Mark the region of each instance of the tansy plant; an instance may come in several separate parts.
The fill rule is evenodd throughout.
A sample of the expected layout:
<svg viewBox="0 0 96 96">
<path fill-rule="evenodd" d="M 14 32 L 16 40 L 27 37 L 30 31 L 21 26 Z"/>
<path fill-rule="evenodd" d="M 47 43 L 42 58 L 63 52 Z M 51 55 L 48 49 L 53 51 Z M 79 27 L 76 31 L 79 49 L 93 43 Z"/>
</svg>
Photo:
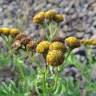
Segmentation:
<svg viewBox="0 0 96 96">
<path fill-rule="evenodd" d="M 6 84 L 6 82 L 1 85 L 0 86 L 0 96 L 10 96 L 80 96 L 80 88 L 81 84 L 79 80 L 83 81 L 82 80 L 83 77 L 80 75 L 83 75 L 85 79 L 88 79 L 85 83 L 85 90 L 87 90 L 86 94 L 92 92 L 94 91 L 96 87 L 94 85 L 89 78 L 89 74 L 91 73 L 90 68 L 91 70 L 91 63 L 86 69 L 86 65 L 81 66 L 80 63 L 75 58 L 74 54 L 72 54 L 72 50 L 81 46 L 96 46 L 96 39 L 83 39 L 81 40 L 75 37 L 71 36 L 64 39 L 60 38 L 55 38 L 56 35 L 59 34 L 60 24 L 64 19 L 64 15 L 60 14 L 54 10 L 50 10 L 46 11 L 42 11 L 36 14 L 32 19 L 33 23 L 37 24 L 42 28 L 43 28 L 46 34 L 44 40 L 39 40 L 36 38 L 37 40 L 35 40 L 28 35 L 16 28 L 12 28 L 4 27 L 0 28 L 0 33 L 1 39 L 2 37 L 4 42 L 5 40 L 5 44 L 10 51 L 6 54 L 1 51 L 0 52 L 0 59 L 0 63 L 7 60 L 15 67 L 11 67 L 18 73 L 17 78 L 15 81 L 11 81 L 10 84 Z M 30 61 L 27 61 L 29 65 L 33 65 L 36 64 L 33 69 L 26 64 L 26 59 Z M 40 58 L 40 60 L 35 60 L 38 59 L 34 56 L 38 54 L 39 57 L 43 57 L 42 59 Z M 67 75 L 69 78 L 65 77 L 67 76 L 62 74 L 64 70 L 65 70 Z M 66 72 L 65 67 L 69 66 L 70 70 Z M 79 69 L 79 70 L 75 72 L 74 70 L 74 66 Z M 75 63 L 72 66 L 68 65 L 70 63 Z M 81 72 L 81 74 L 76 74 L 76 72 Z M 92 64 L 94 63 L 91 59 L 90 61 Z M 3 58 L 5 59 L 3 61 L 2 57 Z M 72 79 L 69 75 L 71 75 Z M 92 86 L 91 88 L 90 90 L 90 86 Z"/>
</svg>

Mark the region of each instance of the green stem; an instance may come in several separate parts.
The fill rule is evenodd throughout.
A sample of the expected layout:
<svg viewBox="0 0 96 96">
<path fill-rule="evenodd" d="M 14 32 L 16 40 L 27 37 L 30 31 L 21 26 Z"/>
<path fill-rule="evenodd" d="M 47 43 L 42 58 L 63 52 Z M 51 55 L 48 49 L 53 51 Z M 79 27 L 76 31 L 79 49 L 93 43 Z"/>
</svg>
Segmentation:
<svg viewBox="0 0 96 96">
<path fill-rule="evenodd" d="M 54 87 L 59 87 L 57 85 L 59 73 L 58 72 L 58 68 L 60 67 L 58 67 L 55 74 L 55 82 L 53 90 L 54 89 L 56 88 Z"/>
<path fill-rule="evenodd" d="M 45 30 L 47 27 L 48 31 L 47 33 L 46 31 L 46 39 L 50 41 L 51 41 L 58 32 L 59 30 L 60 29 L 58 24 L 53 22 L 46 22 L 48 23 L 44 23 L 41 27 Z"/>
<path fill-rule="evenodd" d="M 64 63 L 63 61 L 64 66 L 62 67 L 61 68 L 59 72 L 63 72 L 62 71 L 66 65 L 67 60 L 72 50 L 71 48 L 68 52 L 67 56 L 65 58 Z"/>
<path fill-rule="evenodd" d="M 43 96 L 46 96 L 47 92 L 46 83 L 46 68 L 43 75 Z"/>
<path fill-rule="evenodd" d="M 48 35 L 50 42 L 58 32 L 58 28 L 59 29 L 57 24 L 51 23 L 47 26 L 47 27 L 49 31 L 49 37 Z"/>
<path fill-rule="evenodd" d="M 21 60 L 17 59 L 19 58 L 16 59 L 16 57 L 14 57 L 15 59 L 16 66 L 18 70 L 20 73 L 20 77 L 23 81 L 24 79 L 25 76 L 24 75 L 23 68 Z"/>
<path fill-rule="evenodd" d="M 73 49 L 69 49 L 67 56 L 65 58 L 64 64 L 65 64 L 72 50 Z"/>
</svg>

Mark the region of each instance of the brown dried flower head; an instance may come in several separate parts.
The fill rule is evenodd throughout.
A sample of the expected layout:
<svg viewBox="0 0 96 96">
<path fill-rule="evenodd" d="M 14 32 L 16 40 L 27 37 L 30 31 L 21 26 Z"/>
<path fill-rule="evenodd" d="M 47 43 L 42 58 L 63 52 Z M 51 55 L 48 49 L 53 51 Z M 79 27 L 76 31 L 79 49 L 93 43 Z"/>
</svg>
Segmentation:
<svg viewBox="0 0 96 96">
<path fill-rule="evenodd" d="M 25 46 L 32 40 L 30 37 L 25 37 L 21 39 L 21 44 Z"/>
<path fill-rule="evenodd" d="M 31 50 L 35 51 L 37 44 L 37 42 L 32 40 L 31 41 L 30 40 L 26 46 L 27 50 Z"/>
<path fill-rule="evenodd" d="M 20 40 L 21 42 L 21 39 L 26 37 L 28 36 L 24 33 L 20 33 L 16 36 L 15 40 Z"/>
<path fill-rule="evenodd" d="M 20 40 L 16 40 L 12 45 L 12 48 L 15 50 L 17 50 L 21 48 L 21 41 Z"/>
</svg>

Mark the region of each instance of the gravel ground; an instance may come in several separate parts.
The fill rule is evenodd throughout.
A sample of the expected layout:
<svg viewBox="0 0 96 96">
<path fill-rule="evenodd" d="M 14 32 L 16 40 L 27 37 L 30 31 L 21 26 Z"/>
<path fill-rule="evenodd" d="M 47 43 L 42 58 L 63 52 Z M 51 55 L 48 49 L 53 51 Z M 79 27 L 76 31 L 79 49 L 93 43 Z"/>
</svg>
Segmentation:
<svg viewBox="0 0 96 96">
<path fill-rule="evenodd" d="M 32 33 L 33 38 L 34 36 L 36 37 L 40 36 L 40 29 L 37 28 L 32 22 L 32 17 L 34 14 L 35 13 L 41 10 L 55 9 L 55 10 L 59 11 L 59 12 L 64 14 L 65 16 L 64 22 L 62 22 L 61 26 L 62 28 L 60 32 L 60 36 L 65 37 L 63 36 L 68 36 L 73 35 L 78 37 L 79 38 L 96 38 L 96 0 L 0 0 L 0 27 L 2 26 L 17 27 L 21 28 L 23 31 L 31 33 Z"/>
</svg>

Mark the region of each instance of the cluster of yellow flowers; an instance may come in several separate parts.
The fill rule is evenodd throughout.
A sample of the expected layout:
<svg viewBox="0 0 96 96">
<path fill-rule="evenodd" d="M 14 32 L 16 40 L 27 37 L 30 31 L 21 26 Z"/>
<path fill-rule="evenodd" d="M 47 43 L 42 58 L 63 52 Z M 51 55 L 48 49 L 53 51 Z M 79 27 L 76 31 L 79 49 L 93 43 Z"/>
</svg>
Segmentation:
<svg viewBox="0 0 96 96">
<path fill-rule="evenodd" d="M 7 35 L 15 36 L 15 39 L 13 45 L 12 43 L 12 48 L 17 49 L 15 50 L 22 49 L 23 49 L 35 51 L 39 53 L 44 54 L 45 57 L 46 55 L 45 59 L 46 57 L 46 63 L 49 65 L 53 66 L 57 66 L 63 64 L 64 58 L 64 53 L 67 52 L 67 49 L 72 49 L 80 47 L 82 45 L 96 45 L 96 39 L 86 39 L 80 40 L 75 37 L 68 37 L 64 40 L 58 39 L 56 41 L 56 39 L 52 41 L 46 41 L 48 40 L 44 41 L 44 40 L 39 42 L 34 40 L 31 40 L 33 39 L 24 33 L 21 33 L 18 29 L 14 28 L 10 28 L 4 27 L 2 28 L 0 28 L 0 33 L 1 37 L 2 35 L 9 36 Z M 50 20 L 52 17 L 51 15 L 51 17 Z"/>
<path fill-rule="evenodd" d="M 64 60 L 64 53 L 67 52 L 68 49 L 71 49 L 72 51 L 72 49 L 80 47 L 81 44 L 83 44 L 85 43 L 84 42 L 87 40 L 83 41 L 82 40 L 83 43 L 80 42 L 82 41 L 81 40 L 80 40 L 75 37 L 68 37 L 64 40 L 62 41 L 64 42 L 57 41 L 59 40 L 50 42 L 48 41 L 42 41 L 38 44 L 36 48 L 36 52 L 43 54 L 46 53 L 46 60 L 47 64 L 53 66 L 57 66 L 62 64 Z M 95 45 L 96 43 L 96 41 L 94 41 L 92 44 L 94 43 Z"/>
<path fill-rule="evenodd" d="M 80 44 L 87 45 L 96 45 L 96 39 L 84 39 L 80 41 L 82 43 Z"/>
<path fill-rule="evenodd" d="M 12 35 L 10 36 L 15 36 L 21 32 L 16 28 L 13 28 L 3 27 L 1 28 L 0 29 L 0 35 L 4 35 L 7 36 Z"/>
<path fill-rule="evenodd" d="M 30 49 L 34 49 L 34 51 L 36 47 L 36 52 L 43 54 L 47 54 L 48 52 L 52 52 L 54 50 L 58 50 L 62 52 L 63 53 L 67 51 L 67 49 L 72 49 L 80 47 L 82 45 L 96 45 L 96 40 L 94 39 L 86 39 L 80 40 L 75 37 L 68 37 L 64 40 L 63 41 L 61 40 L 55 40 L 48 42 L 50 41 L 46 41 L 44 40 L 40 42 L 33 40 L 28 36 L 27 35 L 23 33 L 19 33 L 15 38 L 15 41 L 12 46 L 15 46 L 16 49 L 21 48 L 21 46 L 25 46 L 25 48 L 29 50 Z M 49 56 L 48 57 L 49 59 Z M 48 62 L 48 59 L 47 60 Z"/>
<path fill-rule="evenodd" d="M 43 20 L 47 20 L 51 21 L 52 20 L 58 23 L 64 20 L 64 16 L 62 14 L 58 14 L 55 10 L 49 10 L 45 12 L 45 11 L 40 12 L 36 14 L 33 18 L 33 23 L 40 24 L 41 24 L 45 21 Z"/>
<path fill-rule="evenodd" d="M 55 66 L 61 65 L 63 62 L 64 57 L 63 53 L 65 49 L 64 44 L 60 42 L 52 42 L 52 43 L 48 41 L 42 41 L 37 45 L 36 50 L 36 52 L 44 54 L 45 52 L 46 54 L 46 61 L 48 65 Z"/>
</svg>

